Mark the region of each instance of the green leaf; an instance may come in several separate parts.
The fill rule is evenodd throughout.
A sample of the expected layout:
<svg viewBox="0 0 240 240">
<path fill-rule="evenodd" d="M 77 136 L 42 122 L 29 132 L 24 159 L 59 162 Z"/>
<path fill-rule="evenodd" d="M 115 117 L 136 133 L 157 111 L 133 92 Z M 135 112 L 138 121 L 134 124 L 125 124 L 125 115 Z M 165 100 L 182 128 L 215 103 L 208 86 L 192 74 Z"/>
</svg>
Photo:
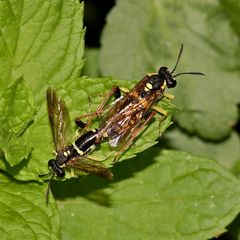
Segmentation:
<svg viewBox="0 0 240 240">
<path fill-rule="evenodd" d="M 228 17 L 233 29 L 235 30 L 238 35 L 239 36 L 240 36 L 240 32 L 239 17 L 240 7 L 240 3 L 239 1 L 231 0 L 219 0 L 220 4 L 227 16 Z"/>
<path fill-rule="evenodd" d="M 83 70 L 83 74 L 82 75 L 94 77 L 98 77 L 99 75 L 99 52 L 100 52 L 98 48 L 88 48 L 85 50 L 85 54 L 86 60 Z"/>
<path fill-rule="evenodd" d="M 46 206 L 45 198 L 46 186 L 32 183 L 27 184 L 23 184 L 14 182 L 0 182 L 0 210 L 1 214 L 0 221 L 0 229 L 1 239 L 60 239 L 60 229 L 59 214 L 56 208 L 56 206 L 53 202 L 52 197 L 48 206 Z"/>
<path fill-rule="evenodd" d="M 217 160 L 217 161 L 230 170 L 234 170 L 235 165 L 239 162 L 240 150 L 240 140 L 238 135 L 234 131 L 229 137 L 225 139 L 220 142 L 215 142 L 205 141 L 195 136 L 190 136 L 183 132 L 175 128 L 170 131 L 167 131 L 161 139 L 159 145 L 163 147 L 175 149 L 182 151 L 186 151 L 192 154 Z"/>
<path fill-rule="evenodd" d="M 33 3 L 31 0 L 23 1 L 4 1 L 0 1 L 0 69 L 1 73 L 0 80 L 0 94 L 4 96 L 1 100 L 3 106 L 10 109 L 12 105 L 8 102 L 5 102 L 5 92 L 12 88 L 19 77 L 24 76 L 25 85 L 27 86 L 26 95 L 22 94 L 20 100 L 17 104 L 12 115 L 14 121 L 8 126 L 9 118 L 7 111 L 1 117 L 3 123 L 8 125 L 2 129 L 0 134 L 1 146 L 5 153 L 5 156 L 1 151 L 0 158 L 0 168 L 5 170 L 13 176 L 20 175 L 22 180 L 32 179 L 36 178 L 36 173 L 35 155 L 31 159 L 30 150 L 37 147 L 42 162 L 46 159 L 45 147 L 52 150 L 50 134 L 48 138 L 49 142 L 43 141 L 46 132 L 48 133 L 49 129 L 48 123 L 46 117 L 46 108 L 45 91 L 50 83 L 55 84 L 63 82 L 75 77 L 79 76 L 83 63 L 82 57 L 83 55 L 84 33 L 83 26 L 83 4 L 77 0 L 69 1 L 48 1 L 41 0 Z M 27 107 L 30 97 L 30 88 L 33 95 L 36 108 L 34 122 L 32 122 L 34 116 L 29 116 Z M 12 139 L 8 135 L 14 131 L 19 135 Z M 11 93 L 15 97 L 14 88 Z M 21 125 L 18 124 L 20 119 L 22 121 Z M 45 128 L 45 132 L 40 131 Z"/>
<path fill-rule="evenodd" d="M 83 54 L 83 46 L 84 30 L 82 30 L 83 6 L 78 0 L 68 1 L 50 1 L 40 0 L 34 2 L 30 0 L 23 1 L 3 0 L 0 7 L 0 70 L 1 74 L 0 79 L 0 86 L 1 92 L 11 82 L 23 75 L 26 82 L 31 85 L 36 101 L 42 101 L 47 83 L 54 83 L 61 82 L 70 78 L 78 76 L 83 64 L 82 58 Z"/>
<path fill-rule="evenodd" d="M 88 177 L 81 181 L 72 181 L 60 183 L 53 186 L 55 196 L 59 199 L 58 203 L 63 222 L 62 235 L 64 239 L 75 239 L 81 235 L 81 239 L 106 239 L 106 235 L 112 239 L 122 239 L 124 232 L 124 239 L 170 239 L 198 240 L 207 239 L 219 235 L 225 231 L 225 226 L 231 222 L 240 209 L 240 194 L 239 181 L 217 163 L 208 159 L 196 157 L 186 153 L 174 151 L 163 151 L 160 155 L 158 150 L 152 148 L 133 160 L 120 163 L 114 169 L 116 181 L 112 184 L 98 178 Z"/>
<path fill-rule="evenodd" d="M 108 17 L 106 26 L 102 35 L 102 49 L 100 55 L 100 68 L 104 75 L 111 75 L 126 79 L 140 79 L 149 71 L 157 71 L 159 67 L 164 65 L 172 69 L 176 61 L 180 45 L 184 42 L 184 51 L 176 72 L 193 71 L 200 71 L 206 74 L 206 77 L 194 76 L 182 76 L 178 78 L 178 85 L 175 90 L 176 99 L 175 104 L 185 110 L 178 113 L 177 120 L 181 127 L 192 133 L 196 133 L 205 139 L 218 140 L 230 135 L 233 126 L 237 120 L 237 104 L 240 100 L 238 90 L 240 86 L 239 75 L 239 34 L 234 23 L 239 15 L 238 7 L 234 9 L 234 14 L 229 17 L 230 9 L 234 7 L 225 1 L 228 8 L 222 7 L 224 1 L 219 2 L 190 0 L 183 1 L 171 0 L 158 1 L 154 0 L 144 0 L 140 1 L 119 1 Z"/>
<path fill-rule="evenodd" d="M 108 78 L 96 79 L 83 77 L 78 79 L 70 80 L 65 83 L 55 86 L 58 95 L 65 101 L 70 113 L 71 122 L 73 122 L 76 117 L 95 111 L 97 107 L 102 101 L 104 97 L 114 85 L 125 87 L 130 89 L 137 82 L 114 80 Z M 20 180 L 26 180 L 39 179 L 37 175 L 49 172 L 47 164 L 48 160 L 54 157 L 53 152 L 54 148 L 51 128 L 48 120 L 47 109 L 45 105 L 40 108 L 38 114 L 35 118 L 35 124 L 29 127 L 29 140 L 32 144 L 33 148 L 31 155 L 26 164 L 16 169 L 13 169 L 9 171 L 14 177 Z M 154 119 L 144 132 L 139 135 L 134 143 L 129 150 L 126 151 L 119 161 L 133 157 L 138 153 L 156 144 L 156 140 L 166 129 L 171 123 L 171 118 L 173 113 L 176 109 L 175 105 L 171 105 L 169 101 L 165 99 L 158 105 L 164 107 L 168 113 L 167 118 L 160 122 L 158 117 L 154 118 Z M 117 151 L 112 149 L 107 142 L 105 142 L 98 147 L 91 156 L 96 156 L 101 159 L 105 159 L 104 164 L 109 167 L 111 167 L 113 162 L 114 157 Z M 98 127 L 100 120 L 101 119 L 97 119 L 90 128 Z M 73 134 L 72 141 L 76 138 Z M 74 128 L 76 132 L 76 127 Z"/>
<path fill-rule="evenodd" d="M 138 79 L 145 75 L 149 66 L 149 63 L 151 55 L 149 51 L 149 47 L 146 41 L 147 35 L 150 30 L 153 17 L 153 14 L 157 12 L 153 8 L 153 0 L 148 1 L 145 0 L 141 1 L 134 1 L 128 2 L 119 1 L 117 4 L 109 14 L 107 18 L 107 24 L 102 35 L 102 47 L 100 53 L 100 68 L 104 76 L 105 75 L 110 75 L 125 79 Z M 130 20 L 132 24 L 128 24 Z"/>
<path fill-rule="evenodd" d="M 29 153 L 31 145 L 28 144 L 25 131 L 32 121 L 34 117 L 35 109 L 32 92 L 29 86 L 25 82 L 23 78 L 19 78 L 21 79 L 16 80 L 12 85 L 7 88 L 1 97 L 0 104 L 0 110 L 1 114 L 0 119 L 0 123 L 1 127 L 0 132 L 0 148 L 4 151 L 5 157 L 10 165 L 13 166 L 19 163 L 22 159 L 27 157 Z"/>
</svg>

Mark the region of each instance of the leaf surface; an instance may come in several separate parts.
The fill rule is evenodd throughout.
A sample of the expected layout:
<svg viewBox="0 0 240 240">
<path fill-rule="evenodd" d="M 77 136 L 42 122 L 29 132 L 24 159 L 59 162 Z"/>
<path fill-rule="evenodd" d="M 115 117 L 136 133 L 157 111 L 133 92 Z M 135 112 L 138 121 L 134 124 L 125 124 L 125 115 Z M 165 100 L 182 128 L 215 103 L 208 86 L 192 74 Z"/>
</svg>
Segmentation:
<svg viewBox="0 0 240 240">
<path fill-rule="evenodd" d="M 0 147 L 4 153 L 6 159 L 8 159 L 8 163 L 13 166 L 21 162 L 23 158 L 27 158 L 31 148 L 27 141 L 27 134 L 24 133 L 28 127 L 34 120 L 35 108 L 32 92 L 30 88 L 25 82 L 23 78 L 20 78 L 8 87 L 1 97 L 0 104 L 0 113 L 1 111 L 0 122 L 1 127 L 0 130 Z"/>
<path fill-rule="evenodd" d="M 54 205 L 52 197 L 48 206 L 46 206 L 45 198 L 46 186 L 32 183 L 27 184 L 23 184 L 14 182 L 4 181 L 3 182 L 1 178 L 0 189 L 0 210 L 1 214 L 0 221 L 0 227 L 1 239 L 60 239 L 60 229 L 59 214 L 55 203 Z"/>
<path fill-rule="evenodd" d="M 28 163 L 36 161 L 35 155 L 31 155 L 33 149 L 38 148 L 41 156 L 41 160 L 45 160 L 44 147 L 49 148 L 50 144 L 43 141 L 45 134 L 41 130 L 48 125 L 47 118 L 43 124 L 42 121 L 46 115 L 46 90 L 49 84 L 54 84 L 61 83 L 75 77 L 79 76 L 83 63 L 83 46 L 84 42 L 83 15 L 83 4 L 76 0 L 70 1 L 47 1 L 41 0 L 33 3 L 31 0 L 23 1 L 4 1 L 0 1 L 0 69 L 1 73 L 0 80 L 1 110 L 2 110 L 0 118 L 3 127 L 0 131 L 0 146 L 2 150 L 0 157 L 0 168 L 6 170 L 13 176 L 20 175 L 22 180 L 32 179 L 36 178 L 35 172 L 38 170 L 35 164 L 28 166 Z M 27 167 L 30 171 L 23 173 Z"/>
<path fill-rule="evenodd" d="M 240 161 L 239 157 L 240 155 L 240 140 L 238 135 L 234 132 L 227 138 L 219 142 L 204 141 L 196 136 L 190 136 L 174 127 L 171 131 L 166 132 L 162 138 L 161 138 L 159 143 L 160 147 L 175 149 L 182 151 L 183 150 L 195 155 L 202 156 L 217 160 L 217 161 L 230 170 L 234 170 L 235 165 Z"/>
<path fill-rule="evenodd" d="M 35 2 L 28 1 L 1 1 L 0 16 L 0 37 L 1 49 L 0 67 L 1 65 L 0 89 L 3 91 L 10 81 L 11 82 L 23 75 L 25 79 L 31 86 L 35 95 L 35 100 L 42 100 L 42 88 L 47 89 L 44 85 L 51 82 L 54 83 L 65 80 L 78 75 L 82 67 L 83 43 L 84 32 L 82 29 L 83 4 L 79 4 L 77 0 L 71 1 L 46 1 L 42 0 Z"/>
<path fill-rule="evenodd" d="M 106 239 L 106 235 L 109 239 L 122 239 L 123 233 L 125 239 L 182 239 L 187 240 L 191 239 L 198 240 L 207 239 L 219 235 L 225 231 L 225 226 L 230 223 L 239 211 L 240 190 L 238 180 L 217 163 L 208 159 L 193 156 L 187 153 L 172 151 L 163 151 L 159 156 L 159 150 L 152 148 L 130 161 L 121 162 L 114 170 L 115 174 L 115 183 L 110 183 L 90 176 L 80 182 L 75 181 L 60 183 L 53 187 L 56 196 L 59 200 L 58 204 L 63 218 L 63 227 L 62 232 L 63 238 L 74 239 L 80 235 L 84 239 Z M 71 184 L 72 190 L 68 189 Z"/>
</svg>

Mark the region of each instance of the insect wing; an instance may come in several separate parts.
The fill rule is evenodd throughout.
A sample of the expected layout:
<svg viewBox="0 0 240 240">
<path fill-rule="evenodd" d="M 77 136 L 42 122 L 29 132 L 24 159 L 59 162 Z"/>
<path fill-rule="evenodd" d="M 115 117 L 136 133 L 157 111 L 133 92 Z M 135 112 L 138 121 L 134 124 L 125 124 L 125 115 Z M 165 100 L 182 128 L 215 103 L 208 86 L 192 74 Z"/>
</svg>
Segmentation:
<svg viewBox="0 0 240 240">
<path fill-rule="evenodd" d="M 125 114 L 125 116 L 123 116 L 123 121 L 118 121 L 119 124 L 118 129 L 110 129 L 114 131 L 111 131 L 109 137 L 109 143 L 112 147 L 116 147 L 120 146 L 130 139 L 132 134 L 139 125 L 141 125 L 142 121 L 140 116 L 139 118 L 136 116 L 141 115 L 141 112 L 137 113 L 135 112 L 133 115 L 133 116 Z"/>
<path fill-rule="evenodd" d="M 107 125 L 115 124 L 118 120 L 115 118 L 119 118 L 120 115 L 125 115 L 126 111 L 128 116 L 132 114 L 134 112 L 130 110 L 130 112 L 129 113 L 129 109 L 133 109 L 137 108 L 139 104 L 141 104 L 139 101 L 139 96 L 142 91 L 144 88 L 148 80 L 148 76 L 145 76 L 143 79 L 128 92 L 126 94 L 124 97 L 116 101 L 116 102 L 104 116 L 100 124 L 100 128 L 104 128 L 104 125 L 109 124 Z"/>
<path fill-rule="evenodd" d="M 125 99 L 121 99 L 118 101 L 104 114 L 100 124 L 100 128 L 102 128 L 107 122 L 112 121 L 112 120 L 117 113 L 121 111 L 123 103 Z"/>
<path fill-rule="evenodd" d="M 91 160 L 81 159 L 81 161 L 77 161 L 80 159 L 74 158 L 70 160 L 67 165 L 72 168 L 75 168 L 88 174 L 98 176 L 103 177 L 110 180 L 113 179 L 113 175 L 110 169 L 107 168 L 101 165 L 99 164 L 101 163 Z"/>
<path fill-rule="evenodd" d="M 122 144 L 131 136 L 131 132 L 132 132 L 136 129 L 140 123 L 141 125 L 142 118 L 145 111 L 141 106 L 141 102 L 134 102 L 129 104 L 118 113 L 114 115 L 108 123 L 110 122 L 112 124 L 108 124 L 105 129 L 107 130 L 109 139 L 109 144 L 113 147 L 117 147 Z"/>
<path fill-rule="evenodd" d="M 71 136 L 70 129 L 70 119 L 69 115 L 68 110 L 64 101 L 58 96 L 57 95 L 54 89 L 50 88 L 48 88 L 47 93 L 47 99 L 48 113 L 50 121 L 56 150 L 57 152 L 62 149 L 68 145 L 70 139 L 68 138 Z"/>
</svg>

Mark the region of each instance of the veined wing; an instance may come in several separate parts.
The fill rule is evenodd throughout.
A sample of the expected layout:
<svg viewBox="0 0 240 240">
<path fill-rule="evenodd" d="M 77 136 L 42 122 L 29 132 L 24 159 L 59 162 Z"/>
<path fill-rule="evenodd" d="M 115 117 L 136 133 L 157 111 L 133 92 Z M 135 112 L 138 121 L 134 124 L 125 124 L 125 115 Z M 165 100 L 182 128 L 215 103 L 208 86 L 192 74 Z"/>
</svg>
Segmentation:
<svg viewBox="0 0 240 240">
<path fill-rule="evenodd" d="M 145 76 L 141 81 L 136 84 L 134 88 L 133 88 L 128 92 L 127 92 L 125 96 L 118 100 L 116 102 L 109 110 L 105 115 L 104 113 L 102 120 L 100 124 L 100 129 L 104 124 L 105 126 L 106 122 L 110 123 L 110 122 L 114 123 L 116 122 L 115 117 L 117 114 L 121 114 L 122 112 L 126 112 L 130 108 L 135 109 L 133 108 L 138 108 L 142 103 L 146 101 L 143 97 L 140 96 L 140 95 L 144 90 L 146 83 L 148 80 L 148 76 Z"/>
<path fill-rule="evenodd" d="M 122 98 L 116 101 L 104 115 L 103 113 L 102 119 L 100 124 L 100 128 L 108 122 L 114 121 L 114 118 L 116 114 L 117 114 L 131 103 L 134 99 L 130 96 L 127 95 Z"/>
<path fill-rule="evenodd" d="M 140 104 L 135 104 L 135 106 L 130 105 L 128 106 L 119 113 L 115 115 L 113 123 L 109 127 L 108 125 L 106 130 L 107 130 L 109 138 L 109 142 L 112 147 L 116 147 L 120 145 L 124 142 L 129 138 L 130 138 L 132 133 L 140 124 L 141 126 L 142 118 L 143 120 L 144 109 L 142 109 Z"/>
<path fill-rule="evenodd" d="M 103 177 L 107 179 L 112 180 L 113 179 L 113 175 L 110 169 L 107 168 L 102 165 L 99 162 L 92 160 L 81 159 L 81 161 L 78 161 L 78 158 L 73 158 L 68 162 L 67 166 L 78 169 L 88 174 L 98 176 Z"/>
<path fill-rule="evenodd" d="M 58 96 L 53 88 L 48 88 L 47 93 L 47 100 L 48 114 L 50 121 L 54 140 L 56 152 L 62 149 L 68 145 L 69 144 L 70 132 L 70 119 L 69 115 L 68 110 L 64 101 Z"/>
</svg>

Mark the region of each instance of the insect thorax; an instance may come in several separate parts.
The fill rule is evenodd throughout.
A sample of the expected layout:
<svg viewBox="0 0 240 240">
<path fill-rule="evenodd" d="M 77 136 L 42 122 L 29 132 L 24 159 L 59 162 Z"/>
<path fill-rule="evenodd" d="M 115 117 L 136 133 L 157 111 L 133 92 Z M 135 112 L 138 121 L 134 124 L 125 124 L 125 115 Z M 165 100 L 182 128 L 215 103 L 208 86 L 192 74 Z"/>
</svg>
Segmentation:
<svg viewBox="0 0 240 240">
<path fill-rule="evenodd" d="M 159 90 L 164 88 L 165 90 L 166 85 L 165 87 L 165 82 L 164 78 L 162 78 L 159 74 L 155 74 L 150 76 L 149 75 L 148 80 L 145 86 L 145 87 L 150 90 Z"/>
<path fill-rule="evenodd" d="M 69 148 L 69 147 L 65 149 L 64 150 L 57 153 L 56 158 L 56 162 L 58 166 L 61 166 L 67 163 L 69 158 L 71 154 L 71 152 Z"/>
</svg>

